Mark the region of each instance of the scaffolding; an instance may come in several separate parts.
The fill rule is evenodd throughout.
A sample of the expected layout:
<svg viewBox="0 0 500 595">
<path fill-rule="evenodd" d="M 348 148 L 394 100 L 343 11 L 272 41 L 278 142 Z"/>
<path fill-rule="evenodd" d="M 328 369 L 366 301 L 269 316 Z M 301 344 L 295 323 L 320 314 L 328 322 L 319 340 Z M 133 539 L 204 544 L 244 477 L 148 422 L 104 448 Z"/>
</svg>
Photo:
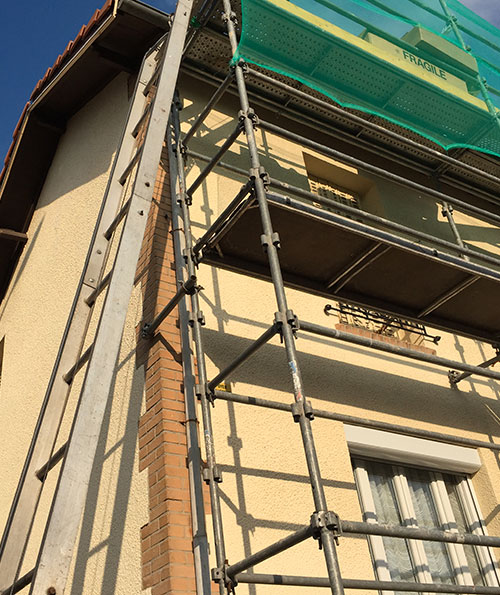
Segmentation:
<svg viewBox="0 0 500 595">
<path fill-rule="evenodd" d="M 313 434 L 314 418 L 318 418 L 458 445 L 500 451 L 500 444 L 317 409 L 306 399 L 295 340 L 305 333 L 447 368 L 451 387 L 472 375 L 500 381 L 500 373 L 490 367 L 499 360 L 500 320 L 488 305 L 500 299 L 500 260 L 469 246 L 463 240 L 453 217 L 453 207 L 500 228 L 499 203 L 493 193 L 500 188 L 500 177 L 362 117 L 253 68 L 240 58 L 231 61 L 226 77 L 211 77 L 217 88 L 186 134 L 181 133 L 179 92 L 173 100 L 167 132 L 170 175 L 177 292 L 156 318 L 143 324 L 142 339 L 150 340 L 165 319 L 178 306 L 182 344 L 187 438 L 190 449 L 189 474 L 191 484 L 195 566 L 198 593 L 209 593 L 214 581 L 221 595 L 233 593 L 238 584 L 287 585 L 327 588 L 336 595 L 350 589 L 500 595 L 500 586 L 477 586 L 350 579 L 342 578 L 336 548 L 344 535 L 370 535 L 500 548 L 500 537 L 345 520 L 328 507 Z M 312 495 L 309 524 L 235 563 L 226 549 L 220 497 L 221 470 L 217 462 L 212 417 L 217 400 L 286 412 L 300 429 Z M 449 241 L 272 178 L 262 165 L 255 134 L 260 129 L 434 199 L 441 207 L 455 242 Z M 363 144 L 360 136 L 366 131 L 440 164 L 435 175 L 458 172 L 463 176 L 449 183 L 459 189 L 474 190 L 480 205 L 470 204 L 447 192 L 423 184 L 258 117 L 252 106 L 249 80 L 312 105 L 355 128 L 355 143 Z M 209 264 L 271 281 L 277 306 L 264 332 L 212 379 L 208 376 L 197 270 L 200 264 Z M 410 320 L 409 329 L 421 328 L 425 324 L 491 344 L 496 352 L 493 357 L 477 365 L 451 360 L 437 355 L 315 324 L 303 319 L 288 307 L 285 285 L 380 312 L 385 325 L 396 316 Z M 168 69 L 175 59 L 179 64 L 192 2 L 187 0 L 184 7 L 180 2 L 158 66 L 147 56 L 125 131 L 132 131 L 132 116 L 153 122 L 142 141 L 155 149 L 138 149 L 126 168 L 125 148 L 115 164 L 110 182 L 122 185 L 136 165 L 150 196 L 178 68 Z M 219 385 L 275 336 L 280 336 L 293 389 L 292 404 L 218 390 Z M 244 177 L 245 182 L 232 201 L 197 240 L 192 233 L 190 208 L 196 192 L 215 167 Z M 250 568 L 310 539 L 317 540 L 324 554 L 327 577 L 247 573 Z M 318 280 L 308 276 L 309 254 L 292 257 L 287 251 L 287 238 L 281 238 L 273 224 L 278 218 L 281 231 L 300 229 L 300 241 L 321 237 L 324 245 L 355 247 L 355 258 L 331 260 L 328 269 L 337 271 Z M 231 133 L 211 157 L 192 150 L 189 144 L 213 108 L 228 92 L 236 93 L 240 107 Z M 376 300 L 369 294 L 377 282 L 377 267 L 386 267 L 389 254 L 396 269 L 417 264 L 422 274 L 432 277 L 434 290 L 417 292 L 413 303 L 404 305 L 404 296 L 378 290 Z M 131 289 L 136 262 L 127 243 L 117 263 L 126 262 L 128 289 L 124 287 L 123 272 L 105 274 L 82 298 L 90 308 L 100 292 L 110 286 L 111 303 L 121 301 L 120 316 L 125 316 L 127 304 L 123 296 Z M 78 343 L 73 365 L 58 381 L 70 384 L 78 370 L 101 358 L 101 352 L 110 352 L 108 335 L 101 333 L 98 341 L 81 355 L 82 343 Z M 98 222 L 105 232 L 94 236 L 108 240 L 129 211 L 145 220 L 146 211 L 118 202 L 108 212 L 106 223 Z M 54 453 L 55 437 L 46 464 L 35 468 L 38 481 L 65 456 L 70 462 L 79 458 L 78 445 L 69 441 Z M 229 44 L 232 58 L 238 55 L 237 19 L 230 0 L 222 0 L 225 32 L 221 39 Z M 204 0 L 195 21 L 199 26 L 186 36 L 184 59 L 205 25 L 212 22 L 219 0 Z M 210 570 L 206 540 L 202 479 L 209 485 L 216 567 Z M 251 159 L 247 170 L 223 162 L 224 154 L 243 136 Z M 88 386 L 85 392 L 103 408 L 114 368 L 109 362 L 104 373 L 93 373 L 100 383 L 105 375 L 108 384 L 101 392 Z M 200 404 L 207 461 L 202 477 L 200 453 L 190 446 L 197 444 L 197 400 Z M 36 579 L 35 592 L 41 592 L 36 568 L 17 581 L 18 564 L 13 584 L 3 593 L 12 595 Z M 425 166 L 379 147 L 375 149 L 395 163 L 426 173 Z M 136 97 L 146 94 L 156 85 L 163 90 L 149 109 L 141 116 Z M 120 342 L 119 315 L 111 313 L 102 322 L 113 330 L 114 362 Z M 186 159 L 206 164 L 189 187 L 186 181 Z M 68 537 L 63 562 L 54 555 L 48 556 L 52 565 L 69 566 L 73 537 Z M 26 543 L 14 538 L 15 562 Z M 139 252 L 143 226 L 130 243 Z M 62 494 L 56 502 L 68 509 L 74 502 Z M 202 76 L 185 58 L 183 67 L 192 75 Z M 66 568 L 61 571 L 57 589 L 64 590 Z M 79 517 L 74 512 L 71 531 L 76 535 Z M 321 126 L 306 114 L 304 121 L 313 128 Z M 483 190 L 475 189 L 473 179 L 484 180 Z M 73 490 L 83 502 L 85 486 Z M 471 295 L 483 300 L 470 309 Z M 100 428 L 97 421 L 92 427 L 95 442 Z M 66 525 L 63 513 L 51 521 Z M 50 542 L 61 551 L 58 534 Z M 93 459 L 89 455 L 85 472 L 89 474 Z M 339 129 L 335 133 L 345 141 L 346 135 Z M 32 499 L 38 501 L 38 483 Z M 67 450 L 77 451 L 68 458 Z"/>
<path fill-rule="evenodd" d="M 483 292 L 499 291 L 499 259 L 464 245 L 453 217 L 453 206 L 498 226 L 499 215 L 413 181 L 258 118 L 249 101 L 248 78 L 283 91 L 287 96 L 305 100 L 366 130 L 370 130 L 438 161 L 440 173 L 450 169 L 482 178 L 500 188 L 499 177 L 336 106 L 255 69 L 240 59 L 234 60 L 224 80 L 214 79 L 217 89 L 185 135 L 180 134 L 180 101 L 173 103 L 168 139 L 173 205 L 174 228 L 179 292 L 155 319 L 143 327 L 144 338 L 151 335 L 185 295 L 190 304 L 179 311 L 184 340 L 190 335 L 197 363 L 197 383 L 186 387 L 186 398 L 192 411 L 197 398 L 201 405 L 207 465 L 204 476 L 210 489 L 216 563 L 210 576 L 219 586 L 219 594 L 233 593 L 238 583 L 289 585 L 328 588 L 336 595 L 350 589 L 445 593 L 500 594 L 500 587 L 432 584 L 342 579 L 337 556 L 337 544 L 344 534 L 376 535 L 448 543 L 500 546 L 500 537 L 393 526 L 343 520 L 327 505 L 313 434 L 314 417 L 466 446 L 500 450 L 499 444 L 314 409 L 305 396 L 295 342 L 299 333 L 309 333 L 448 368 L 451 386 L 472 374 L 500 381 L 500 374 L 489 367 L 499 360 L 497 342 L 500 328 L 485 328 L 484 321 L 470 320 L 471 311 L 453 321 L 434 314 L 477 283 Z M 240 561 L 228 563 L 218 488 L 222 480 L 216 457 L 211 409 L 220 400 L 288 412 L 300 429 L 312 493 L 310 524 Z M 404 256 L 409 254 L 443 270 L 461 271 L 462 278 L 430 300 L 407 311 L 385 301 L 383 311 L 414 321 L 488 342 L 497 349 L 496 356 L 481 364 L 472 365 L 307 322 L 289 309 L 284 285 L 301 288 L 323 296 L 333 296 L 366 307 L 382 304 L 341 292 L 348 282 L 382 259 L 389 249 Z M 407 188 L 411 188 L 437 200 L 454 236 L 455 244 L 271 178 L 262 165 L 256 141 L 256 129 L 264 130 Z M 207 374 L 202 328 L 204 320 L 200 307 L 197 268 L 201 262 L 272 280 L 277 309 L 267 330 L 210 381 Z M 276 212 L 295 213 L 313 227 L 327 222 L 333 228 L 367 240 L 356 258 L 320 287 L 307 279 L 303 269 L 283 272 L 279 254 L 282 242 L 271 221 Z M 218 390 L 217 386 L 277 334 L 282 341 L 293 386 L 293 404 L 288 404 Z M 192 237 L 190 211 L 195 191 L 216 167 L 243 176 L 247 180 L 235 197 L 197 241 Z M 310 538 L 318 540 L 324 555 L 328 577 L 316 577 L 246 573 L 248 569 Z M 232 132 L 212 157 L 191 150 L 189 144 L 202 122 L 234 83 L 241 108 Z M 222 162 L 224 155 L 243 134 L 250 157 L 249 171 Z M 233 57 L 237 51 L 237 19 L 229 0 L 223 0 L 223 18 Z M 245 261 L 238 252 L 238 243 L 245 242 L 248 234 L 256 234 L 260 225 L 262 255 Z M 187 187 L 185 173 L 187 156 L 205 165 L 195 180 Z M 214 12 L 215 3 L 203 6 L 205 25 Z M 190 360 L 190 342 L 183 341 L 183 359 Z M 320 206 L 333 207 L 340 215 L 322 210 Z M 224 258 L 215 247 L 222 244 Z"/>
</svg>

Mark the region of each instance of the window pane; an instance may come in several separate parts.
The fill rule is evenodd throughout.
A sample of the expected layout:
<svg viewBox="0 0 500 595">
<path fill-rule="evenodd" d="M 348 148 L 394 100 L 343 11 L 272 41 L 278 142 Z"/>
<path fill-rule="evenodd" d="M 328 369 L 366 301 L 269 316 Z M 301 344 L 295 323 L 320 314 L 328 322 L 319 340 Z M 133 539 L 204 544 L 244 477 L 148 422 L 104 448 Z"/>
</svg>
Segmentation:
<svg viewBox="0 0 500 595">
<path fill-rule="evenodd" d="M 449 475 L 443 475 L 448 495 L 455 519 L 457 530 L 461 533 L 466 533 L 472 531 L 466 520 L 462 505 L 460 501 L 456 485 L 460 479 Z M 472 576 L 474 585 L 486 585 L 474 545 L 465 545 L 464 548 L 470 572 Z"/>
<path fill-rule="evenodd" d="M 429 472 L 421 470 L 411 469 L 407 469 L 407 479 L 416 516 L 416 520 L 419 527 L 434 529 L 442 529 L 438 517 L 434 503 L 430 486 L 431 478 Z M 429 569 L 434 581 L 438 583 L 445 583 L 450 584 L 455 582 L 453 569 L 444 543 L 434 542 L 423 542 L 425 551 L 428 559 Z"/>
<path fill-rule="evenodd" d="M 392 472 L 391 467 L 379 463 L 369 462 L 366 466 L 368 474 L 378 522 L 382 524 L 393 524 L 400 525 L 401 521 L 392 484 Z M 392 581 L 415 582 L 416 578 L 406 540 L 396 538 L 382 537 Z"/>
</svg>

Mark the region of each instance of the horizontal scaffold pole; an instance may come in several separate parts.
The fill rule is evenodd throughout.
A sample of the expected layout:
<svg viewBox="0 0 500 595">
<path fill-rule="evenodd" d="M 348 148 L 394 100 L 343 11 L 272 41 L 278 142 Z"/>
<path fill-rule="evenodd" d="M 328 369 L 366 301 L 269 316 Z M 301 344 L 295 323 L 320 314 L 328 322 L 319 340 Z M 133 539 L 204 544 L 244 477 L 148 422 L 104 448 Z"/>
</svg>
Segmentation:
<svg viewBox="0 0 500 595">
<path fill-rule="evenodd" d="M 500 216 L 433 189 L 363 161 L 352 156 L 312 140 L 308 138 L 290 131 L 266 121 L 260 119 L 259 124 L 260 128 L 278 136 L 285 138 L 300 145 L 308 147 L 317 151 L 322 154 L 333 158 L 345 163 L 393 182 L 404 187 L 410 188 L 426 195 L 453 205 L 460 209 L 500 225 Z"/>
<path fill-rule="evenodd" d="M 387 229 L 407 235 L 418 240 L 423 240 L 454 253 L 458 256 L 465 255 L 486 263 L 496 266 L 500 266 L 500 260 L 495 256 L 481 253 L 467 246 L 460 246 L 446 240 L 383 218 L 374 214 L 340 203 L 293 185 L 271 178 L 270 187 L 279 189 L 325 206 L 332 207 L 348 216 L 363 220 L 367 223 L 372 223 L 383 226 Z M 220 161 L 219 167 L 236 174 L 248 177 L 248 172 Z M 268 196 L 277 198 L 293 206 L 293 200 L 286 196 L 269 192 Z M 204 161 L 210 161 L 209 157 L 194 151 L 188 151 L 191 157 Z M 206 241 L 216 233 L 215 228 L 209 233 L 203 234 Z M 196 245 L 197 252 L 203 248 L 201 238 Z M 220 223 L 222 219 L 222 215 L 216 220 Z M 219 231 L 224 226 L 219 225 Z"/>
<path fill-rule="evenodd" d="M 396 345 L 391 344 L 365 337 L 326 327 L 300 320 L 300 330 L 313 334 L 331 338 L 358 345 L 416 360 L 445 367 L 449 369 L 455 369 L 475 375 L 497 380 L 500 380 L 500 372 L 495 371 L 433 355 Z"/>
<path fill-rule="evenodd" d="M 328 419 L 352 425 L 380 430 L 400 434 L 438 441 L 446 443 L 478 448 L 484 448 L 492 450 L 500 451 L 500 444 L 493 443 L 460 436 L 447 434 L 383 421 L 371 420 L 365 418 L 313 408 L 312 412 L 316 418 Z M 291 407 L 289 404 L 251 396 L 237 394 L 219 390 L 215 390 L 214 394 L 216 398 L 221 400 L 276 410 L 291 413 Z"/>
<path fill-rule="evenodd" d="M 500 595 L 500 587 L 456 585 L 433 583 L 434 584 L 423 583 L 380 581 L 356 579 L 343 579 L 342 582 L 345 589 L 359 589 L 373 591 L 410 592 L 451 593 L 478 595 Z M 295 576 L 276 574 L 254 574 L 246 573 L 235 576 L 238 583 L 312 587 L 328 588 L 330 584 L 328 578 L 317 577 Z"/>
<path fill-rule="evenodd" d="M 455 543 L 465 545 L 470 545 L 494 547 L 500 547 L 500 537 L 484 535 L 479 535 L 467 533 L 465 534 L 443 531 L 437 529 L 417 528 L 394 525 L 388 525 L 373 523 L 341 520 L 341 528 L 343 533 L 386 536 L 390 537 L 449 543 Z"/>
<path fill-rule="evenodd" d="M 284 91 L 288 94 L 324 109 L 350 122 L 359 126 L 363 129 L 372 131 L 385 137 L 389 138 L 427 155 L 460 171 L 475 175 L 495 184 L 500 186 L 500 178 L 466 163 L 452 157 L 444 153 L 415 141 L 389 129 L 381 126 L 367 119 L 361 117 L 338 106 L 318 98 L 258 71 L 249 68 L 248 72 L 250 76 L 271 86 Z"/>
<path fill-rule="evenodd" d="M 178 304 L 185 295 L 192 295 L 196 290 L 196 276 L 191 277 L 185 282 L 181 284 L 176 293 L 169 301 L 158 315 L 153 320 L 151 323 L 144 323 L 141 334 L 143 338 L 151 337 L 165 319 Z"/>
</svg>

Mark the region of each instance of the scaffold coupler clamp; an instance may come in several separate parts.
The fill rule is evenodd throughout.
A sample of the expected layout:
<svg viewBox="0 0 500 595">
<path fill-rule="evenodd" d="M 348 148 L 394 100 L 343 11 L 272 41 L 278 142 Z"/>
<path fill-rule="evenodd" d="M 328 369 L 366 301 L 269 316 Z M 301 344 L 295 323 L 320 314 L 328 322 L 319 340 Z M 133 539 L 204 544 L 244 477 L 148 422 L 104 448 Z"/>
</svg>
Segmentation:
<svg viewBox="0 0 500 595">
<path fill-rule="evenodd" d="M 214 406 L 215 397 L 215 393 L 210 389 L 208 383 L 205 383 L 205 385 L 199 384 L 195 384 L 195 393 L 197 400 L 201 400 L 203 395 L 211 405 Z"/>
<path fill-rule="evenodd" d="M 448 373 L 448 377 L 450 384 L 453 388 L 457 386 L 457 379 L 462 374 L 454 370 L 449 370 Z"/>
<path fill-rule="evenodd" d="M 320 511 L 311 515 L 311 525 L 313 532 L 313 538 L 319 540 L 319 548 L 322 549 L 321 535 L 322 529 L 327 529 L 333 533 L 333 536 L 337 546 L 339 545 L 339 538 L 342 534 L 341 522 L 339 517 L 334 511 Z"/>
<path fill-rule="evenodd" d="M 314 413 L 313 408 L 310 401 L 306 399 L 302 399 L 301 401 L 296 401 L 292 403 L 291 408 L 293 418 L 294 422 L 298 423 L 302 415 L 305 415 L 311 422 L 314 418 Z"/>
<path fill-rule="evenodd" d="M 452 206 L 446 203 L 442 205 L 441 215 L 446 218 L 447 214 L 452 215 L 454 211 Z"/>
<path fill-rule="evenodd" d="M 235 588 L 238 584 L 237 580 L 233 577 L 231 577 L 227 574 L 227 570 L 229 566 L 228 560 L 225 560 L 224 566 L 217 568 L 213 568 L 211 572 L 212 581 L 219 584 L 222 583 L 224 584 L 226 588 L 228 593 L 235 593 Z"/>
<path fill-rule="evenodd" d="M 258 168 L 251 168 L 249 173 L 250 175 L 250 179 L 253 180 L 254 184 L 257 179 L 261 179 L 264 186 L 266 190 L 270 185 L 271 180 L 269 175 L 263 166 L 259 166 Z"/>
<path fill-rule="evenodd" d="M 216 463 L 212 468 L 212 474 L 214 482 L 218 483 L 222 483 L 222 473 L 218 465 Z M 203 479 L 208 486 L 211 480 L 211 476 L 209 467 L 205 464 L 203 468 L 202 473 Z"/>
<path fill-rule="evenodd" d="M 238 23 L 237 14 L 233 11 L 228 12 L 224 12 L 222 15 L 222 19 L 224 23 L 226 23 L 231 20 L 236 26 Z"/>
<path fill-rule="evenodd" d="M 274 245 L 278 251 L 280 248 L 280 235 L 276 232 L 274 232 L 270 235 L 262 234 L 260 240 L 261 238 L 261 244 L 265 253 L 267 253 L 269 246 Z"/>
<path fill-rule="evenodd" d="M 259 123 L 259 119 L 253 108 L 249 108 L 246 110 L 239 110 L 238 115 L 239 124 L 241 128 L 243 133 L 245 133 L 244 126 L 244 122 L 247 117 L 250 121 L 254 130 L 258 127 Z"/>
</svg>

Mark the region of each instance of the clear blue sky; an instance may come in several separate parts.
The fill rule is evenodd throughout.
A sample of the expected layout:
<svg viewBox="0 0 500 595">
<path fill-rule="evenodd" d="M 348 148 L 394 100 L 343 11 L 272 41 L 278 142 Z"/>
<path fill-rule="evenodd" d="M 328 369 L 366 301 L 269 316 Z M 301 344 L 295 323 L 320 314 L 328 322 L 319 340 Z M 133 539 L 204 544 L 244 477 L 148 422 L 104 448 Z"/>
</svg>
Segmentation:
<svg viewBox="0 0 500 595">
<path fill-rule="evenodd" d="M 87 23 L 95 10 L 101 7 L 105 0 L 45 0 L 37 2 L 33 0 L 18 1 L 0 0 L 0 83 L 2 91 L 2 98 L 0 116 L 0 171 L 3 164 L 3 159 L 10 145 L 12 132 L 24 105 L 28 99 L 34 86 L 64 49 L 69 41 L 75 37 L 82 25 Z M 500 28 L 499 0 L 463 0 L 461 1 Z M 147 3 L 167 12 L 172 12 L 176 0 L 143 0 Z"/>
</svg>

